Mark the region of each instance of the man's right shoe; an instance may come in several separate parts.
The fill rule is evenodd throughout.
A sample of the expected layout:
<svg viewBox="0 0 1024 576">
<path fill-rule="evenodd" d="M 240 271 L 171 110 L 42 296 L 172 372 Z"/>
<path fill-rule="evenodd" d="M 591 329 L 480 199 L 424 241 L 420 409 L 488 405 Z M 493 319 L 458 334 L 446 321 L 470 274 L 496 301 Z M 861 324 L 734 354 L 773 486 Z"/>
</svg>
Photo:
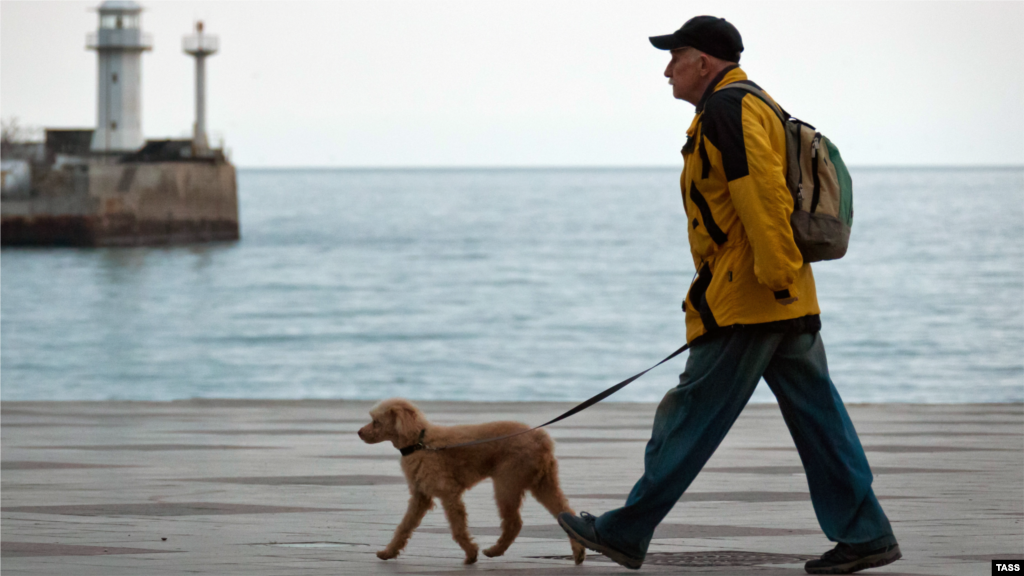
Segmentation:
<svg viewBox="0 0 1024 576">
<path fill-rule="evenodd" d="M 882 566 L 892 563 L 902 557 L 898 543 L 866 552 L 858 552 L 852 547 L 846 544 L 839 543 L 835 548 L 825 553 L 820 559 L 808 561 L 805 565 L 806 572 L 810 574 L 847 574 L 870 568 Z"/>
<path fill-rule="evenodd" d="M 596 518 L 587 512 L 581 512 L 579 517 L 567 512 L 563 512 L 558 515 L 557 519 L 559 524 L 571 539 L 594 551 L 601 553 L 626 568 L 636 570 L 640 568 L 643 562 L 643 558 L 637 558 L 629 555 L 601 541 L 595 526 Z"/>
</svg>

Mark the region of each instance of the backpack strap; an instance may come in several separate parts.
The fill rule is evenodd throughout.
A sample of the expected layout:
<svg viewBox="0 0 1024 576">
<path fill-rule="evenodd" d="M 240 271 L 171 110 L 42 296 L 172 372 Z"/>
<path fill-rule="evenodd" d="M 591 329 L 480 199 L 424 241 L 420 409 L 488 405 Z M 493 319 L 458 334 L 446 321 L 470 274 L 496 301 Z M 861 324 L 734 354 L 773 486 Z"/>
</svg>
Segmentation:
<svg viewBox="0 0 1024 576">
<path fill-rule="evenodd" d="M 790 115 L 784 109 L 770 98 L 759 88 L 752 83 L 747 81 L 740 81 L 728 84 L 718 89 L 715 93 L 730 89 L 737 89 L 745 91 L 752 94 L 764 102 L 775 113 L 785 127 Z"/>
<path fill-rule="evenodd" d="M 792 194 L 794 211 L 800 210 L 802 202 L 803 172 L 799 166 L 802 140 L 799 136 L 799 129 L 795 133 L 791 130 L 790 123 L 794 122 L 800 125 L 805 125 L 813 129 L 813 127 L 791 116 L 781 106 L 776 103 L 762 90 L 751 81 L 745 80 L 728 84 L 719 88 L 716 92 L 712 93 L 712 97 L 719 92 L 730 89 L 743 91 L 751 94 L 766 104 L 775 114 L 781 123 L 787 143 L 787 152 L 784 156 L 784 164 L 786 176 L 786 184 Z"/>
</svg>

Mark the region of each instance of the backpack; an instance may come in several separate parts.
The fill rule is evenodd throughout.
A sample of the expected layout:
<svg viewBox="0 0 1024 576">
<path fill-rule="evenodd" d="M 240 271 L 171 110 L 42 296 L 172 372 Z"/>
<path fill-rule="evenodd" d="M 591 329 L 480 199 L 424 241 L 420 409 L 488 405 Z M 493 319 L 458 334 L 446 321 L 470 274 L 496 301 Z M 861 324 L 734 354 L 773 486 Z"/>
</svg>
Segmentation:
<svg viewBox="0 0 1024 576">
<path fill-rule="evenodd" d="M 746 82 L 738 82 L 727 85 L 718 90 L 739 89 L 751 93 L 766 103 L 782 121 L 786 135 L 786 182 L 795 202 L 791 222 L 795 241 L 805 262 L 839 259 L 845 255 L 848 246 L 853 217 L 852 179 L 835 145 L 812 126 L 789 115 L 760 89 Z"/>
</svg>

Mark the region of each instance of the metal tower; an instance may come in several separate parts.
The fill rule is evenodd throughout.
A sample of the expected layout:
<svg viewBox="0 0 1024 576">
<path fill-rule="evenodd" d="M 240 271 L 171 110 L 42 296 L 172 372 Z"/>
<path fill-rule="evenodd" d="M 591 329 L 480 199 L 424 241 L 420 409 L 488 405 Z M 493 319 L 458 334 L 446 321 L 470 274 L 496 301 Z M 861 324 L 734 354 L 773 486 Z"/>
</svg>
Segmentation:
<svg viewBox="0 0 1024 576">
<path fill-rule="evenodd" d="M 193 137 L 193 155 L 202 156 L 209 153 L 209 147 L 206 132 L 205 109 L 205 58 L 217 52 L 219 46 L 218 37 L 204 34 L 203 29 L 203 24 L 200 20 L 196 25 L 196 33 L 183 38 L 183 51 L 195 57 L 195 119 Z"/>
<path fill-rule="evenodd" d="M 140 30 L 140 14 L 143 7 L 130 0 L 108 0 L 99 6 L 99 26 L 98 31 L 87 35 L 87 47 L 98 52 L 98 104 L 97 125 L 91 144 L 91 149 L 96 152 L 118 152 L 133 151 L 141 147 L 144 142 L 141 124 L 141 52 L 152 49 L 152 37 Z"/>
</svg>

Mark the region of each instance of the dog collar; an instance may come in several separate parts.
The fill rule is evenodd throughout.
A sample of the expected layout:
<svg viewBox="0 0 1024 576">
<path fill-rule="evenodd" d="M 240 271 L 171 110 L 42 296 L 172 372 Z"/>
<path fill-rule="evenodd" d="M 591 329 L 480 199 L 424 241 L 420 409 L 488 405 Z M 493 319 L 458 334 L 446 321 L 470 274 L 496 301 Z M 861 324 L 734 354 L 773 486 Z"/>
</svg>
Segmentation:
<svg viewBox="0 0 1024 576">
<path fill-rule="evenodd" d="M 422 429 L 417 443 L 400 449 L 401 456 L 407 456 L 417 451 L 425 449 L 426 447 L 423 442 L 423 439 L 425 435 L 425 429 Z"/>
</svg>

